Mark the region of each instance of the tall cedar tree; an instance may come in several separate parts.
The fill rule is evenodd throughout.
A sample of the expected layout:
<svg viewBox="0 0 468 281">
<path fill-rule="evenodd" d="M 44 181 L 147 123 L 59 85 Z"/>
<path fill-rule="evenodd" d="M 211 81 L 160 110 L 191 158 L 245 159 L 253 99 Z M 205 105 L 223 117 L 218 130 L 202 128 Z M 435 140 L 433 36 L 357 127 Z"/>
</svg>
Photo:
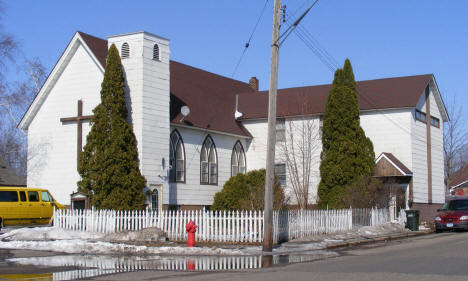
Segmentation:
<svg viewBox="0 0 468 281">
<path fill-rule="evenodd" d="M 138 165 L 138 156 L 135 136 L 132 128 L 127 121 L 127 112 L 124 89 L 124 79 L 121 60 L 117 49 L 114 44 L 109 48 L 103 83 L 101 85 L 101 103 L 93 110 L 94 116 L 91 121 L 92 127 L 83 151 L 79 157 L 78 169 L 81 179 L 78 183 L 79 190 L 83 192 L 92 191 L 91 204 L 99 209 L 114 209 L 121 210 L 142 208 L 145 198 L 142 191 L 146 184 L 145 178 L 141 175 Z"/>
<path fill-rule="evenodd" d="M 321 155 L 321 161 L 320 170 L 321 180 L 318 191 L 319 199 L 319 208 L 340 208 L 349 207 L 344 205 L 343 199 L 347 187 L 359 178 L 372 176 L 374 172 L 374 161 L 375 157 L 372 142 L 366 137 L 364 132 L 360 125 L 359 106 L 356 84 L 350 61 L 346 59 L 343 69 L 338 69 L 335 73 L 334 80 L 327 100 L 325 112 L 323 116 L 323 128 L 322 141 L 323 149 Z"/>
</svg>

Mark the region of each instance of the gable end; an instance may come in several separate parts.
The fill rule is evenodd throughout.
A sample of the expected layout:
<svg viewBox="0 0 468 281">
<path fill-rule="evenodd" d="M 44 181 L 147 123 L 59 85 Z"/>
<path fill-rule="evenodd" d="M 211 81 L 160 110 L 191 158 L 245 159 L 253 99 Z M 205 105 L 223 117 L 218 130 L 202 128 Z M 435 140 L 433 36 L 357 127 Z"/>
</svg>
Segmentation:
<svg viewBox="0 0 468 281">
<path fill-rule="evenodd" d="M 27 130 L 30 124 L 46 99 L 49 93 L 65 69 L 71 59 L 75 53 L 79 46 L 83 46 L 86 51 L 95 63 L 96 67 L 104 74 L 104 67 L 100 61 L 86 43 L 82 36 L 80 32 L 76 32 L 70 42 L 54 67 L 47 77 L 39 91 L 23 116 L 18 126 L 19 129 Z"/>
</svg>

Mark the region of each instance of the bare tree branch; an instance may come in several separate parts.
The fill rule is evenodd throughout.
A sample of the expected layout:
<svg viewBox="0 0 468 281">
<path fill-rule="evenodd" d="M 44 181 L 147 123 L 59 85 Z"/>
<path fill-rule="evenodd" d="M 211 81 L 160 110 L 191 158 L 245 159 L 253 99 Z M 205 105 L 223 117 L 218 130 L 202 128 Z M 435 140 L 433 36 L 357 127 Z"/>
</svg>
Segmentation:
<svg viewBox="0 0 468 281">
<path fill-rule="evenodd" d="M 454 98 L 447 103 L 447 109 L 450 120 L 444 126 L 444 145 L 445 167 L 445 175 L 447 179 L 447 188 L 450 188 L 450 179 L 454 172 L 455 172 L 463 166 L 468 163 L 468 129 L 464 115 L 464 109 L 462 103 L 457 103 L 456 99 Z"/>
<path fill-rule="evenodd" d="M 299 208 L 304 209 L 308 208 L 310 192 L 309 191 L 312 166 L 319 161 L 318 153 L 320 150 L 319 119 L 305 116 L 297 119 L 290 119 L 286 120 L 285 141 L 279 143 L 279 155 L 285 163 L 287 168 L 289 181 L 291 190 Z"/>
</svg>

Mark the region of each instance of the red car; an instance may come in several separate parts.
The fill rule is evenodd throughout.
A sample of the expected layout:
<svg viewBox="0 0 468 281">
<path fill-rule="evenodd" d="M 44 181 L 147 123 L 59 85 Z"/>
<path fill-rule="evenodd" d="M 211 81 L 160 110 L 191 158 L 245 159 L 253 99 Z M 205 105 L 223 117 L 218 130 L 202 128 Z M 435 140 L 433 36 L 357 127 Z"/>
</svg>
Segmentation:
<svg viewBox="0 0 468 281">
<path fill-rule="evenodd" d="M 438 212 L 437 216 L 435 218 L 435 224 L 436 232 L 441 232 L 444 230 L 461 230 L 468 229 L 468 197 L 455 197 L 448 200 Z"/>
</svg>

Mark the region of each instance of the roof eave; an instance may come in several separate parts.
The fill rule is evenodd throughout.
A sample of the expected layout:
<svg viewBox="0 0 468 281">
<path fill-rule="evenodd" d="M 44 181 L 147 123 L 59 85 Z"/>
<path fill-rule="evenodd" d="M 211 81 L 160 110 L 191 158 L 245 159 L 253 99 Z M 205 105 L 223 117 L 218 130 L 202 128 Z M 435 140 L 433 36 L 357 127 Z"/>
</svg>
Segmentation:
<svg viewBox="0 0 468 281">
<path fill-rule="evenodd" d="M 230 136 L 246 139 L 252 139 L 252 136 L 241 135 L 222 131 L 214 130 L 203 128 L 198 127 L 194 126 L 185 125 L 175 122 L 171 122 L 170 124 L 175 127 L 185 128 L 200 131 L 211 133 L 213 133 Z"/>
<path fill-rule="evenodd" d="M 460 183 L 459 183 L 456 185 L 451 186 L 450 188 L 455 188 L 459 187 L 464 184 L 467 183 L 468 183 L 468 179 L 464 181 L 463 181 Z"/>
<path fill-rule="evenodd" d="M 412 176 L 413 174 L 412 172 L 408 173 L 407 173 L 400 168 L 397 164 L 388 157 L 387 156 L 383 151 L 379 156 L 375 161 L 375 163 L 377 163 L 381 160 L 380 159 L 384 158 L 390 163 L 403 175 L 400 176 Z M 406 166 L 405 168 L 409 170 Z M 397 158 L 394 156 L 393 156 L 393 157 Z M 404 165 L 403 162 L 402 165 Z M 399 161 L 398 158 L 397 160 Z"/>
<path fill-rule="evenodd" d="M 431 75 L 431 79 L 429 83 L 429 84 L 436 94 L 437 95 L 434 95 L 437 104 L 442 117 L 442 120 L 445 122 L 449 122 L 450 120 L 446 107 L 441 94 L 439 90 L 439 88 L 435 79 L 435 77 L 432 73 Z"/>
<path fill-rule="evenodd" d="M 396 110 L 403 110 L 408 109 L 410 110 L 415 108 L 412 106 L 405 106 L 403 107 L 393 107 L 385 108 L 365 109 L 359 111 L 362 112 L 383 111 Z M 324 114 L 324 112 L 319 112 L 317 113 L 313 113 L 301 115 L 295 115 L 277 116 L 277 118 L 295 118 L 312 117 L 316 117 Z M 253 121 L 266 120 L 269 118 L 265 117 L 258 117 L 252 118 L 246 117 L 242 117 L 238 119 L 237 120 L 241 122 L 244 121 Z"/>
</svg>

